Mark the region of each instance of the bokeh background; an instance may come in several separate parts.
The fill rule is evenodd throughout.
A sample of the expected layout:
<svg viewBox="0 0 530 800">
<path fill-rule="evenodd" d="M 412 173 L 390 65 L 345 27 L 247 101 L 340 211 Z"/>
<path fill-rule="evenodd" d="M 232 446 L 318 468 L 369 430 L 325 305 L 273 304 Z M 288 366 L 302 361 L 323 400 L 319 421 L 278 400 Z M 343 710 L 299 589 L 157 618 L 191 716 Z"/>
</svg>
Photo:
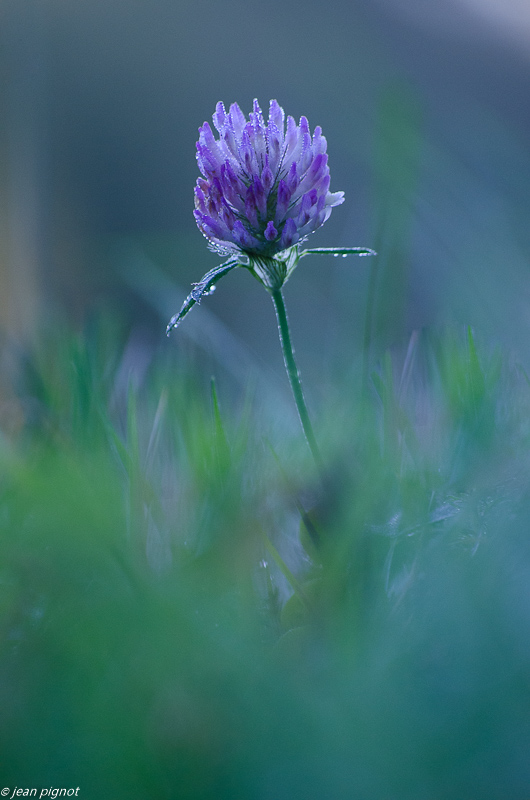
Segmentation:
<svg viewBox="0 0 530 800">
<path fill-rule="evenodd" d="M 312 240 L 313 246 L 358 245 L 375 247 L 380 254 L 375 268 L 365 260 L 306 260 L 286 290 L 302 372 L 311 380 L 340 352 L 356 353 L 362 342 L 370 271 L 375 289 L 373 355 L 407 341 L 412 330 L 453 322 L 469 324 L 528 361 L 530 226 L 529 84 L 530 80 L 530 10 L 524 0 L 449 0 L 427 5 L 419 0 L 365 0 L 318 2 L 235 0 L 217 3 L 206 0 L 1 0 L 0 13 L 2 71 L 0 292 L 0 324 L 9 337 L 30 340 L 39 335 L 40 325 L 64 317 L 81 326 L 97 308 L 116 313 L 151 347 L 177 347 L 176 341 L 162 342 L 166 320 L 179 308 L 191 282 L 216 264 L 192 218 L 192 190 L 197 174 L 195 147 L 198 126 L 212 115 L 217 100 L 237 101 L 246 112 L 256 96 L 265 109 L 273 96 L 296 118 L 305 113 L 312 127 L 320 123 L 328 140 L 333 189 L 346 192 L 346 201 Z M 282 373 L 271 302 L 245 271 L 233 273 L 190 319 L 182 333 L 205 358 L 226 358 Z"/>
<path fill-rule="evenodd" d="M 530 784 L 530 524 L 529 149 L 530 9 L 527 0 L 351 0 L 347 2 L 224 0 L 0 0 L 0 787 L 80 787 L 79 797 L 102 800 L 299 800 L 529 800 Z M 216 263 L 192 217 L 196 131 L 221 99 L 249 111 L 253 98 L 278 100 L 288 113 L 321 125 L 328 140 L 333 190 L 345 190 L 346 200 L 312 239 L 314 246 L 369 246 L 378 258 L 305 258 L 285 288 L 295 346 L 326 473 L 316 474 L 290 398 L 270 298 L 245 270 L 234 270 L 168 340 L 163 333 L 194 282 Z"/>
</svg>

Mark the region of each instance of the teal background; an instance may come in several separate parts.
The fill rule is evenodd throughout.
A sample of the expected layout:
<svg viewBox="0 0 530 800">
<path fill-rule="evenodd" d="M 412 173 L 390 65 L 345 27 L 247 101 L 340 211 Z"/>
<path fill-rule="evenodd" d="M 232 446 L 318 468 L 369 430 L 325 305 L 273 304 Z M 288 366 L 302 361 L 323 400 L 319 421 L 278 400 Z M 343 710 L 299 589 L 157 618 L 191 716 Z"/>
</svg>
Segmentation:
<svg viewBox="0 0 530 800">
<path fill-rule="evenodd" d="M 419 0 L 193 2 L 161 0 L 1 0 L 0 13 L 0 787 L 80 787 L 79 797 L 93 800 L 529 800 L 530 569 L 529 197 L 528 23 L 522 12 L 512 28 L 454 0 L 427 6 Z M 196 280 L 217 263 L 194 224 L 192 209 L 197 129 L 222 99 L 248 110 L 255 95 L 264 106 L 274 96 L 289 113 L 321 125 L 328 140 L 333 190 L 345 190 L 346 201 L 311 239 L 313 246 L 367 246 L 378 250 L 377 259 L 305 258 L 285 288 L 294 344 L 325 469 L 319 475 L 302 435 L 284 372 L 271 299 L 245 270 L 235 270 L 168 340 L 164 328 Z"/>
<path fill-rule="evenodd" d="M 530 122 L 527 100 L 530 70 L 522 20 L 520 38 L 468 6 L 447 0 L 429 12 L 420 3 L 359 0 L 349 3 L 242 2 L 82 2 L 4 0 L 1 11 L 4 123 L 1 144 L 5 168 L 1 180 L 4 221 L 2 257 L 5 291 L 3 318 L 20 336 L 55 312 L 82 323 L 96 306 L 117 309 L 134 325 L 141 325 L 157 340 L 167 316 L 178 310 L 190 284 L 216 263 L 194 225 L 191 194 L 196 177 L 195 146 L 198 126 L 211 117 L 217 101 L 237 101 L 247 112 L 256 96 L 265 108 L 273 96 L 296 118 L 305 113 L 312 127 L 320 123 L 328 140 L 333 189 L 346 191 L 346 202 L 312 239 L 312 244 L 373 246 L 380 252 L 375 325 L 382 349 L 407 342 L 411 330 L 451 320 L 477 326 L 526 358 L 527 278 L 530 237 L 528 233 L 530 160 L 527 145 Z M 301 357 L 305 348 L 320 371 L 342 336 L 357 350 L 363 330 L 369 262 L 306 262 L 287 290 Z M 220 285 L 207 309 L 259 358 L 277 364 L 278 355 L 266 296 L 243 273 Z M 161 271 L 170 283 L 161 292 L 153 270 Z"/>
</svg>

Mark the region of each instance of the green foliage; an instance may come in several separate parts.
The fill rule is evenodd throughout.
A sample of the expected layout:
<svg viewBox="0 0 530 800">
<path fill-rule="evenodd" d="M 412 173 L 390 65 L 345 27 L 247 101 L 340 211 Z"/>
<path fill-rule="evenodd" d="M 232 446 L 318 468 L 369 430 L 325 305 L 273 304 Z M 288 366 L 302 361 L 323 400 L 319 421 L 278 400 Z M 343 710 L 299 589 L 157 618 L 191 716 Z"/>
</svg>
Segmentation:
<svg viewBox="0 0 530 800">
<path fill-rule="evenodd" d="M 107 322 L 79 337 L 63 332 L 23 360 L 12 402 L 20 406 L 21 427 L 5 431 L 0 444 L 0 629 L 0 740 L 3 786 L 80 786 L 85 798 L 380 798 L 523 797 L 529 786 L 527 677 L 530 662 L 528 599 L 530 502 L 527 489 L 530 391 L 526 378 L 482 346 L 471 331 L 413 336 L 405 354 L 387 353 L 363 390 L 350 374 L 314 422 L 327 474 L 320 479 L 295 427 L 273 434 L 256 414 L 253 398 L 235 400 L 213 383 L 209 389 L 174 343 L 152 356 L 143 376 L 138 373 L 134 337 L 126 344 L 118 327 Z"/>
</svg>

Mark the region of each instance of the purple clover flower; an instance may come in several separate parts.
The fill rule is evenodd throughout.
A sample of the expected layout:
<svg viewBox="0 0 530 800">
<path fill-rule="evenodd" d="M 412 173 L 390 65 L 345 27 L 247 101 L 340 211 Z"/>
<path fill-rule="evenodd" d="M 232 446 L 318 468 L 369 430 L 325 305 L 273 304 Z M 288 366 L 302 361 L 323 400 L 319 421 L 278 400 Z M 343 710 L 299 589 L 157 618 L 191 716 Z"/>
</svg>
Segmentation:
<svg viewBox="0 0 530 800">
<path fill-rule="evenodd" d="M 215 138 L 210 126 L 206 121 L 199 130 L 200 135 L 197 144 L 197 162 L 203 177 L 198 179 L 195 189 L 195 219 L 200 230 L 209 241 L 212 249 L 224 255 L 235 257 L 245 253 L 253 262 L 270 259 L 301 242 L 327 220 L 333 207 L 344 202 L 344 192 L 331 193 L 326 141 L 318 125 L 312 137 L 306 117 L 301 117 L 299 125 L 289 116 L 285 125 L 285 113 L 275 99 L 270 101 L 269 120 L 265 123 L 258 101 L 254 100 L 248 122 L 237 103 L 231 104 L 228 114 L 220 101 L 212 120 L 220 138 Z"/>
<path fill-rule="evenodd" d="M 194 305 L 214 290 L 218 281 L 236 267 L 246 267 L 272 294 L 277 310 L 283 306 L 281 288 L 303 257 L 311 254 L 354 255 L 374 255 L 374 250 L 356 247 L 300 249 L 299 245 L 328 219 L 332 208 L 344 202 L 344 192 L 329 192 L 330 179 L 326 153 L 327 143 L 318 125 L 311 137 L 307 118 L 301 117 L 298 127 L 292 117 L 285 118 L 284 112 L 275 99 L 270 101 L 269 119 L 266 125 L 257 99 L 247 121 L 236 102 L 232 104 L 228 114 L 220 101 L 212 119 L 220 137 L 216 140 L 208 122 L 203 123 L 197 145 L 197 161 L 203 177 L 198 179 L 195 189 L 195 218 L 211 249 L 229 258 L 226 262 L 210 270 L 194 287 L 178 312 L 167 325 L 167 333 L 178 327 Z"/>
</svg>

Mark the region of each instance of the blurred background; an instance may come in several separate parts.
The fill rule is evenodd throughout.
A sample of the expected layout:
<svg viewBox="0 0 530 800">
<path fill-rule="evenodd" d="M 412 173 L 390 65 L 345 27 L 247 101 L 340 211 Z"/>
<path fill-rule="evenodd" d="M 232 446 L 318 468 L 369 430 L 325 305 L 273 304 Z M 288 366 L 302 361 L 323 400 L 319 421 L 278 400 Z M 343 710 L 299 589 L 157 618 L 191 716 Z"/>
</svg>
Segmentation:
<svg viewBox="0 0 530 800">
<path fill-rule="evenodd" d="M 0 787 L 80 787 L 83 799 L 347 800 L 529 800 L 530 596 L 530 380 L 521 366 L 530 367 L 530 153 L 530 7 L 527 0 L 345 0 L 341 2 L 228 0 L 0 0 Z M 294 342 L 327 474 L 320 482 L 298 425 L 282 363 L 272 303 L 246 270 L 233 271 L 168 340 L 164 328 L 200 276 L 217 264 L 192 218 L 196 131 L 221 99 L 249 111 L 253 98 L 278 100 L 287 113 L 322 127 L 328 141 L 332 189 L 347 196 L 310 242 L 312 246 L 372 246 L 377 259 L 305 258 L 285 288 Z"/>
<path fill-rule="evenodd" d="M 192 282 L 217 263 L 194 224 L 191 193 L 198 173 L 194 150 L 198 126 L 211 118 L 217 101 L 238 102 L 247 113 L 255 96 L 265 109 L 275 97 L 290 115 L 321 125 L 328 140 L 333 191 L 345 190 L 346 201 L 312 239 L 312 246 L 357 245 L 377 248 L 378 261 L 306 259 L 286 290 L 297 350 L 308 381 L 326 367 L 335 352 L 354 354 L 361 346 L 369 281 L 373 291 L 372 339 L 375 357 L 385 348 L 406 342 L 414 329 L 450 322 L 470 324 L 514 351 L 523 362 L 529 359 L 530 163 L 529 149 L 530 9 L 525 0 L 449 0 L 427 5 L 419 0 L 331 0 L 324 9 L 318 2 L 228 0 L 221 4 L 200 0 L 3 0 L 0 6 L 1 64 L 0 203 L 0 325 L 11 340 L 33 340 L 42 326 L 63 316 L 81 326 L 95 310 L 108 309 L 137 330 L 149 346 L 178 347 L 177 340 L 163 341 L 165 321 L 179 308 Z M 280 372 L 282 368 L 270 300 L 245 271 L 236 271 L 194 313 L 182 333 L 215 359 L 218 341 L 247 361 Z"/>
</svg>

